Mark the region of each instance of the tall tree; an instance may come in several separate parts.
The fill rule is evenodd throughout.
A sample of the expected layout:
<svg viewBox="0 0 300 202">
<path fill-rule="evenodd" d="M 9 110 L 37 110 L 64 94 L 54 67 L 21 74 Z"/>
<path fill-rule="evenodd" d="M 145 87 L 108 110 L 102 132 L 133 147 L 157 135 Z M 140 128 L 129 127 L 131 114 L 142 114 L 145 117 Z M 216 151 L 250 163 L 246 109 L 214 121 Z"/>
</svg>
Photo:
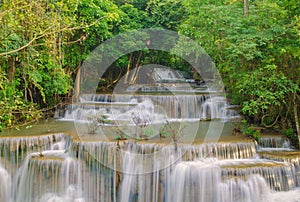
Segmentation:
<svg viewBox="0 0 300 202">
<path fill-rule="evenodd" d="M 293 110 L 294 102 L 294 95 L 296 95 L 297 102 L 299 102 L 299 64 L 300 55 L 299 48 L 300 44 L 299 35 L 299 15 L 288 9 L 292 8 L 296 10 L 299 6 L 294 2 L 282 1 L 273 1 L 248 1 L 248 16 L 244 16 L 244 4 L 240 1 L 235 1 L 213 4 L 201 5 L 197 7 L 189 7 L 189 17 L 181 26 L 180 32 L 198 41 L 213 59 L 216 63 L 222 75 L 229 96 L 234 103 L 242 105 L 242 111 L 252 122 L 261 122 L 267 126 L 280 126 L 284 128 L 291 127 L 296 128 L 297 116 L 293 115 L 295 111 L 299 111 L 297 105 Z M 187 5 L 195 4 L 199 1 L 187 1 Z"/>
<path fill-rule="evenodd" d="M 51 1 L 43 0 L 39 1 L 21 0 L 15 1 L 5 0 L 0 3 L 0 72 L 1 76 L 0 83 L 1 91 L 0 96 L 1 100 L 0 104 L 1 112 L 1 127 L 8 126 L 33 119 L 42 113 L 36 108 L 51 108 L 61 99 L 61 95 L 65 95 L 72 87 L 72 73 L 77 66 L 91 50 L 110 35 L 109 33 L 111 21 L 118 17 L 114 12 L 115 6 L 111 1 L 79 1 L 75 0 L 61 1 Z"/>
</svg>

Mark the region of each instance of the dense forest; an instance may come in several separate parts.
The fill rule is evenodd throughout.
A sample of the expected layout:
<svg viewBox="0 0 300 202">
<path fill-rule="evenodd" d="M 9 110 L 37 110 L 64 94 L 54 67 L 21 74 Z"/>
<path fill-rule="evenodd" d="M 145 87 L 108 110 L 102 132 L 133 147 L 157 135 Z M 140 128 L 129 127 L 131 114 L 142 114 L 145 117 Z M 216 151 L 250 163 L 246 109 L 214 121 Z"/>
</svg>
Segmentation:
<svg viewBox="0 0 300 202">
<path fill-rule="evenodd" d="M 190 38 L 199 43 L 214 61 L 222 77 L 229 101 L 234 104 L 241 106 L 240 111 L 245 117 L 249 123 L 259 124 L 265 127 L 286 131 L 291 134 L 299 134 L 300 92 L 300 7 L 298 0 L 140 0 L 40 0 L 36 1 L 28 0 L 2 0 L 0 4 L 0 124 L 0 130 L 36 121 L 53 111 L 58 103 L 62 102 L 71 97 L 76 75 L 80 66 L 90 52 L 104 41 L 127 31 L 144 28 L 162 28 L 175 31 Z M 120 75 L 124 75 L 128 69 L 133 69 L 141 65 L 155 63 L 166 65 L 188 73 L 191 69 L 184 60 L 168 53 L 157 51 L 138 51 L 123 56 L 114 63 L 101 81 L 104 87 L 103 91 L 109 91 L 117 82 Z"/>
</svg>

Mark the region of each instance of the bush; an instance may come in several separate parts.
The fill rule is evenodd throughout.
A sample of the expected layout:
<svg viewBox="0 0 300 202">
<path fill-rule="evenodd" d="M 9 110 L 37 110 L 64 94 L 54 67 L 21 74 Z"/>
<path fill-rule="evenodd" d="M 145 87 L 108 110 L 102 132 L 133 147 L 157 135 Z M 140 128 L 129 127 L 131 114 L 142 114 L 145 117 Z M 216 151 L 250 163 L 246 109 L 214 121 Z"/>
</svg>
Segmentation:
<svg viewBox="0 0 300 202">
<path fill-rule="evenodd" d="M 294 147 L 299 148 L 298 144 L 299 144 L 298 140 L 298 136 L 297 135 L 292 128 L 288 128 L 288 129 L 284 131 L 284 133 L 290 140 L 293 146 L 296 146 Z"/>
<path fill-rule="evenodd" d="M 260 143 L 260 138 L 261 138 L 260 134 L 260 130 L 256 130 L 252 128 L 254 127 L 251 125 L 250 127 L 249 124 L 245 121 L 247 120 L 242 120 L 242 123 L 241 130 L 243 134 L 252 138 L 255 140 L 259 143 Z"/>
</svg>

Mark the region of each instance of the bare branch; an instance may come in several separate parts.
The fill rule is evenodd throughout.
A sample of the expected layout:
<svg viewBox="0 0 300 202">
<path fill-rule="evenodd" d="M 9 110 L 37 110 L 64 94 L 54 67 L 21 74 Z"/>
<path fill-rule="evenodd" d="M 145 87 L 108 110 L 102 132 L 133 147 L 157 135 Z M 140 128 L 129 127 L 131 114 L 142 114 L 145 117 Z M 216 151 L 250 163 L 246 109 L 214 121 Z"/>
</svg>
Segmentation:
<svg viewBox="0 0 300 202">
<path fill-rule="evenodd" d="M 11 54 L 19 51 L 27 47 L 37 39 L 38 39 L 38 37 L 34 37 L 33 39 L 23 46 L 17 49 L 11 51 L 0 53 L 0 56 L 3 56 Z"/>
<path fill-rule="evenodd" d="M 66 45 L 73 44 L 79 42 L 86 41 L 84 40 L 88 37 L 88 33 L 87 35 L 84 35 L 77 39 L 77 40 L 65 42 L 61 43 Z"/>
</svg>

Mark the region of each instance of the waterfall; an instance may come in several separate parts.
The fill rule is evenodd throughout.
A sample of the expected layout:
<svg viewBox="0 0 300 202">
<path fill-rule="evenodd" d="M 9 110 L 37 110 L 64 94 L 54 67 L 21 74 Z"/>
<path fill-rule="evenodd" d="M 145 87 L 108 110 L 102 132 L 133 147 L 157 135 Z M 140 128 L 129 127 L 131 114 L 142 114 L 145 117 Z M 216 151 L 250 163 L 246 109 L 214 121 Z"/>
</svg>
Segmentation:
<svg viewBox="0 0 300 202">
<path fill-rule="evenodd" d="M 81 95 L 80 102 L 69 106 L 68 107 L 65 113 L 64 120 L 84 120 L 87 115 L 95 110 L 105 110 L 107 114 L 120 113 L 124 113 L 129 110 L 137 104 L 149 99 L 154 104 L 155 113 L 163 112 L 168 118 L 185 119 L 218 119 L 227 120 L 237 118 L 238 114 L 233 110 L 230 107 L 224 97 L 213 96 L 208 94 L 191 94 L 157 95 L 139 95 L 117 94 L 112 95 L 106 94 L 107 95 L 97 94 L 85 94 Z"/>
<path fill-rule="evenodd" d="M 81 183 L 82 193 L 84 194 L 86 201 L 105 201 L 112 202 L 116 200 L 116 191 L 119 181 L 116 170 L 117 165 L 117 160 L 116 151 L 117 147 L 115 142 L 74 142 L 71 146 L 71 156 L 75 156 L 79 159 L 81 159 L 84 166 L 82 169 L 82 179 Z"/>
<path fill-rule="evenodd" d="M 259 147 L 260 145 L 259 149 L 264 150 L 289 150 L 291 145 L 290 141 L 287 137 L 283 136 L 278 136 L 272 135 L 274 136 L 263 136 L 260 138 Z"/>
<path fill-rule="evenodd" d="M 294 150 L 290 145 L 290 141 L 287 137 L 280 135 L 271 135 L 267 136 L 261 136 L 260 141 L 258 148 L 258 153 L 261 158 L 274 160 L 275 161 L 283 162 L 288 166 L 285 166 L 280 169 L 280 167 L 276 168 L 277 172 L 276 174 L 272 174 L 273 178 L 273 182 L 269 182 L 271 186 L 278 190 L 284 190 L 286 191 L 291 189 L 291 188 L 300 186 L 300 161 L 299 152 Z M 282 182 L 273 183 L 279 180 Z"/>
<path fill-rule="evenodd" d="M 176 201 L 225 202 L 236 202 L 269 201 L 275 198 L 276 194 L 285 191 L 290 192 L 300 186 L 300 153 L 290 148 L 290 142 L 282 136 L 262 136 L 259 147 L 253 141 L 248 139 L 240 142 L 223 139 L 219 142 L 208 142 L 209 138 L 203 140 L 201 136 L 206 133 L 210 120 L 221 123 L 238 118 L 238 115 L 221 95 L 211 94 L 207 91 L 195 95 L 196 91 L 182 92 L 190 87 L 186 85 L 177 86 L 169 83 L 164 86 L 157 85 L 151 86 L 144 86 L 140 91 L 166 90 L 165 94 L 151 94 L 146 95 L 136 93 L 132 94 L 90 94 L 80 95 L 78 103 L 74 103 L 66 109 L 64 120 L 73 120 L 78 131 L 82 131 L 95 122 L 88 117 L 98 117 L 103 115 L 108 122 L 96 125 L 99 133 L 89 134 L 82 133 L 80 137 L 63 134 L 47 134 L 39 136 L 0 137 L 0 201 L 17 202 L 51 202 L 55 201 L 80 202 L 88 201 L 123 202 L 131 201 L 142 202 L 171 202 Z M 150 125 L 159 128 L 166 123 L 180 124 L 187 121 L 199 124 L 195 141 L 188 143 L 191 134 L 187 134 L 179 141 L 173 137 L 160 138 L 150 135 L 146 141 L 138 131 L 144 126 Z M 99 135 L 100 129 L 103 134 L 117 126 L 124 134 L 129 136 L 128 140 L 112 140 L 108 133 L 106 139 Z M 158 72 L 157 77 L 169 77 L 169 73 L 163 72 Z M 191 128 L 187 128 L 183 132 L 192 133 Z M 170 82 L 175 76 L 170 75 Z"/>
<path fill-rule="evenodd" d="M 11 177 L 10 175 L 4 167 L 0 164 L 0 201 L 10 202 L 12 201 L 11 194 L 11 190 L 12 186 Z"/>
<path fill-rule="evenodd" d="M 44 191 L 50 191 L 55 188 L 57 192 L 60 187 L 55 184 L 57 173 L 60 166 L 60 161 L 63 160 L 59 158 L 53 159 L 43 159 L 43 157 L 46 153 L 44 151 L 44 154 L 40 153 L 33 153 L 27 156 L 22 165 L 17 172 L 16 175 L 14 187 L 17 190 L 14 190 L 15 196 L 15 201 L 36 201 L 41 195 Z M 60 152 L 61 156 L 64 153 Z"/>
<path fill-rule="evenodd" d="M 236 180 L 228 180 L 222 181 L 222 175 L 220 166 L 216 165 L 218 161 L 214 161 L 211 159 L 198 159 L 200 160 L 189 162 L 181 162 L 176 165 L 172 174 L 171 187 L 174 192 L 167 201 L 176 201 L 180 202 L 187 201 L 197 201 L 201 202 L 212 201 L 216 202 L 227 201 L 246 201 L 244 202 L 261 201 L 268 193 L 268 187 L 264 180 L 258 175 L 249 175 L 247 179 L 243 180 L 240 179 Z"/>
<path fill-rule="evenodd" d="M 102 102 L 107 103 L 112 101 L 112 96 L 109 94 L 85 94 L 80 96 L 80 102 L 84 103 L 85 102 Z"/>
<path fill-rule="evenodd" d="M 243 180 L 239 179 L 232 179 L 225 181 L 225 186 L 222 190 L 221 194 L 223 199 L 220 201 L 242 201 L 246 202 L 259 201 L 268 201 L 269 199 L 269 188 L 265 181 L 265 179 L 259 175 L 249 175 L 248 178 Z"/>
<path fill-rule="evenodd" d="M 14 184 L 15 189 L 14 192 L 15 201 L 19 202 L 44 201 L 50 201 L 55 198 L 60 198 L 66 201 L 73 201 L 82 197 L 81 188 L 81 166 L 76 159 L 68 157 L 64 150 L 49 150 L 28 155 L 19 169 L 16 174 Z M 74 193 L 69 193 L 72 189 Z"/>
<path fill-rule="evenodd" d="M 164 198 L 169 198 L 172 202 L 171 196 L 175 187 L 171 187 L 174 171 L 172 172 L 174 166 L 177 167 L 176 162 L 184 159 L 195 160 L 201 156 L 207 158 L 213 156 L 222 159 L 232 158 L 232 159 L 244 157 L 245 158 L 250 158 L 255 156 L 255 146 L 254 142 L 229 144 L 223 143 L 209 143 L 198 145 L 193 145 L 187 148 L 183 146 L 179 145 L 177 153 L 175 152 L 174 147 L 165 145 L 125 142 L 119 145 L 111 142 L 87 142 L 83 143 L 76 143 L 77 147 L 84 147 L 90 152 L 85 154 L 76 154 L 88 160 L 95 158 L 100 162 L 113 168 L 118 173 L 118 193 L 115 197 L 120 201 L 160 201 Z M 254 184 L 258 181 L 262 181 L 267 184 L 264 180 L 250 177 L 256 172 L 249 172 L 249 175 L 244 174 L 252 180 L 241 180 L 237 182 L 227 179 L 226 186 L 220 182 L 220 186 L 224 185 L 219 194 L 228 192 L 225 191 L 233 187 L 234 182 L 237 183 L 236 187 L 243 187 L 250 184 Z M 160 155 L 165 158 L 154 158 L 147 157 L 147 154 L 156 152 L 161 150 Z M 219 173 L 221 179 L 223 173 L 223 168 L 216 164 L 213 166 L 220 170 Z M 245 192 L 247 193 L 255 188 L 249 187 L 246 191 L 241 188 L 239 195 Z M 211 171 L 211 167 L 207 167 L 207 172 Z M 177 159 L 176 161 L 170 161 L 170 158 Z M 169 160 L 169 166 L 164 165 Z M 114 184 L 110 180 L 107 184 Z M 255 195 L 249 194 L 254 197 L 260 197 Z M 143 154 L 141 157 L 135 154 Z M 184 161 L 186 162 L 193 163 L 193 161 Z M 176 193 L 180 191 L 176 189 Z"/>
<path fill-rule="evenodd" d="M 290 181 L 294 183 L 296 187 L 299 187 L 300 185 L 300 156 L 298 151 L 284 151 L 284 153 L 280 152 L 276 152 L 273 150 L 269 151 L 265 150 L 260 150 L 258 153 L 261 158 L 266 159 L 270 159 L 272 160 L 286 163 L 294 173 L 294 177 L 295 178 Z"/>
<path fill-rule="evenodd" d="M 144 173 L 144 168 L 144 163 L 138 163 L 135 158 L 132 158 L 132 154 L 128 153 L 124 155 L 122 168 L 125 172 L 122 175 L 122 182 L 120 186 L 119 201 L 124 202 L 128 201 L 151 202 L 159 201 L 159 197 L 160 193 L 159 194 L 160 176 L 157 170 L 159 168 L 152 168 L 155 170 L 151 173 Z M 127 171 L 131 171 L 131 173 L 126 173 Z M 145 170 L 148 170 L 147 167 Z"/>
<path fill-rule="evenodd" d="M 4 137 L 0 138 L 0 152 L 1 156 L 15 164 L 17 164 L 25 158 L 27 154 L 34 151 L 38 151 L 49 150 L 53 144 L 54 142 L 59 141 L 65 138 L 69 139 L 69 140 L 66 140 L 68 144 L 70 142 L 70 138 L 70 137 L 64 134 L 46 134 L 48 135 L 17 137 Z"/>
<path fill-rule="evenodd" d="M 52 193 L 51 195 L 51 193 L 43 195 L 38 201 L 45 202 L 85 202 L 84 198 L 78 197 L 77 189 L 71 186 L 69 187 L 68 187 L 64 194 L 60 196 Z"/>
<path fill-rule="evenodd" d="M 238 113 L 233 110 L 229 109 L 230 107 L 224 97 L 212 97 L 205 101 L 201 106 L 201 113 L 200 117 L 203 119 L 230 119 L 238 117 Z"/>
<path fill-rule="evenodd" d="M 138 163 L 142 161 L 152 160 L 156 158 L 155 162 L 157 163 L 162 162 L 167 163 L 169 160 L 171 164 L 172 162 L 169 157 L 178 158 L 191 161 L 200 158 L 234 159 L 251 158 L 256 157 L 255 142 L 229 143 L 208 143 L 196 145 L 190 145 L 178 144 L 177 149 L 177 153 L 175 152 L 175 148 L 173 144 L 168 145 L 151 143 L 137 143 L 128 141 L 124 141 L 118 145 L 114 142 L 74 142 L 72 146 L 72 151 L 78 151 L 72 155 L 77 156 L 82 156 L 82 158 L 86 158 L 89 156 L 96 159 L 107 166 L 107 167 L 114 168 L 114 161 L 113 159 L 116 154 L 121 155 L 121 159 L 116 159 L 120 162 L 117 163 L 122 165 L 123 159 L 127 157 L 128 153 L 133 155 L 137 159 L 133 159 Z M 135 173 L 135 170 L 123 168 L 122 171 L 125 172 Z M 143 172 L 146 173 L 152 171 L 153 167 L 150 167 L 148 172 L 146 168 L 143 168 Z M 144 154 L 142 155 L 136 155 L 138 154 Z M 157 166 L 159 165 L 152 165 Z"/>
<path fill-rule="evenodd" d="M 187 148 L 184 149 L 185 152 L 183 156 L 183 159 L 188 160 L 193 160 L 199 158 L 212 158 L 212 157 L 220 159 L 236 159 L 251 158 L 255 157 L 256 153 L 255 145 L 254 142 L 243 142 L 241 143 L 209 143 L 197 145 L 192 145 Z M 184 144 L 183 147 L 185 147 Z"/>
<path fill-rule="evenodd" d="M 238 160 L 232 161 L 230 160 L 220 161 L 220 165 L 222 168 L 222 173 L 224 177 L 240 177 L 244 178 L 252 174 L 258 174 L 264 178 L 269 185 L 271 189 L 279 191 L 286 191 L 291 189 L 295 187 L 296 183 L 295 175 L 295 171 L 294 167 L 289 165 L 289 164 L 272 161 L 268 160 L 258 159 L 253 159 L 251 160 L 242 160 L 244 161 Z"/>
<path fill-rule="evenodd" d="M 105 197 L 100 200 L 111 201 L 115 200 L 120 201 L 160 201 L 172 194 L 172 189 L 170 186 L 172 168 L 176 163 L 182 159 L 196 159 L 201 156 L 204 157 L 231 158 L 237 158 L 242 157 L 246 158 L 255 156 L 255 144 L 252 142 L 228 144 L 224 143 L 210 143 L 199 145 L 194 145 L 187 147 L 184 145 L 178 145 L 178 149 L 176 152 L 173 145 L 167 145 L 147 143 L 134 143 L 126 140 L 118 145 L 114 142 L 74 142 L 72 145 L 73 156 L 78 156 L 88 163 L 89 167 L 95 169 L 98 173 L 91 172 L 92 178 L 85 178 L 86 181 L 82 184 L 104 184 L 119 188 L 111 191 L 115 194 L 110 198 L 106 193 L 96 197 L 98 202 L 100 199 L 97 197 Z M 89 193 L 105 193 L 103 186 L 89 188 Z M 110 178 L 101 177 L 100 173 L 105 171 Z"/>
<path fill-rule="evenodd" d="M 15 137 L 0 137 L 1 154 L 0 177 L 0 201 L 18 202 L 22 201 L 29 202 L 75 201 L 79 202 L 88 201 L 123 202 L 127 201 L 150 202 L 192 201 L 223 202 L 229 202 L 242 201 L 246 202 L 259 201 L 268 201 L 278 193 L 282 191 L 290 191 L 299 186 L 299 151 L 285 151 L 286 157 L 281 153 L 276 153 L 272 151 L 262 151 L 256 152 L 256 146 L 254 142 L 248 140 L 243 142 L 219 142 L 195 143 L 191 145 L 180 143 L 176 146 L 172 144 L 157 143 L 144 141 L 94 141 L 90 140 L 80 141 L 72 138 L 65 134 L 48 134 L 41 136 Z M 258 160 L 257 155 L 263 157 Z M 16 166 L 16 170 L 9 169 Z M 277 192 L 271 194 L 271 190 Z"/>
</svg>

